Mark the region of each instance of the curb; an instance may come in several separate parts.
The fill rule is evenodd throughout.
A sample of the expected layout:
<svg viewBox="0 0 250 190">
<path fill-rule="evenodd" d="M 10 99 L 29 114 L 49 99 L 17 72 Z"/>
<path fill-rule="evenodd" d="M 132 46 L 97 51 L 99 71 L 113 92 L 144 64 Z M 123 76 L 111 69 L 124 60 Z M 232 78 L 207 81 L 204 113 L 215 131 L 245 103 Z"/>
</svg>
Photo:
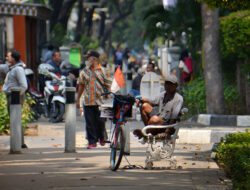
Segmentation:
<svg viewBox="0 0 250 190">
<path fill-rule="evenodd" d="M 213 128 L 209 127 L 205 128 L 200 128 L 188 129 L 184 129 L 180 128 L 178 134 L 179 138 L 177 139 L 177 143 L 185 144 L 203 144 L 218 143 L 220 142 L 222 137 L 224 138 L 226 135 L 230 133 L 245 132 L 246 128 L 237 128 L 219 127 Z"/>
<path fill-rule="evenodd" d="M 189 119 L 189 121 L 194 122 L 208 126 L 229 126 L 246 127 L 250 127 L 250 115 L 224 115 L 206 114 L 198 114 L 200 115 L 196 115 Z"/>
</svg>

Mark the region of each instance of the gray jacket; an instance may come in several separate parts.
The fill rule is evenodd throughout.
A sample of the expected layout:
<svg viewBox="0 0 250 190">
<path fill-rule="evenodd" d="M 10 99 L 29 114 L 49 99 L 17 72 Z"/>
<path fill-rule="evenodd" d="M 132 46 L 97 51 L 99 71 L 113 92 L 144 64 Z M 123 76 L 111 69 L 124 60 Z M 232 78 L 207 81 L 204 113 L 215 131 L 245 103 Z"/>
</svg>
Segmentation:
<svg viewBox="0 0 250 190">
<path fill-rule="evenodd" d="M 176 92 L 173 98 L 166 103 L 164 105 L 163 100 L 166 92 L 165 91 L 161 93 L 160 92 L 159 96 L 158 96 L 153 99 L 149 100 L 149 103 L 155 105 L 159 106 L 159 111 L 158 115 L 166 121 L 167 121 L 170 119 L 178 119 L 178 116 L 183 104 L 183 97 L 179 94 Z"/>
<path fill-rule="evenodd" d="M 24 69 L 22 65 L 23 63 L 20 62 L 10 67 L 4 82 L 3 88 L 2 89 L 7 95 L 11 93 L 11 88 L 19 88 L 21 92 L 21 94 L 24 94 L 28 87 L 27 80 L 26 78 Z M 6 72 L 6 67 L 3 66 L 2 68 L 0 66 L 0 69 L 4 69 L 2 71 L 5 70 Z M 0 72 L 1 73 L 1 70 Z"/>
</svg>

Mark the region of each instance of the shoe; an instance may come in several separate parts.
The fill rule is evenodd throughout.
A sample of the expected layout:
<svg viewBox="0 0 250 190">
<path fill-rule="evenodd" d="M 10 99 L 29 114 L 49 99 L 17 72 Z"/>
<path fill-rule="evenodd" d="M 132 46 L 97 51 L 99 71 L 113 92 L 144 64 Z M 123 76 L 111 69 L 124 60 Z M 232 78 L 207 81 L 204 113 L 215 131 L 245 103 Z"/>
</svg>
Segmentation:
<svg viewBox="0 0 250 190">
<path fill-rule="evenodd" d="M 27 148 L 29 147 L 25 144 L 23 144 L 22 143 L 21 148 Z"/>
<path fill-rule="evenodd" d="M 101 140 L 99 141 L 101 142 L 99 142 L 101 146 L 105 146 L 105 141 Z"/>
<path fill-rule="evenodd" d="M 91 149 L 96 147 L 97 146 L 96 143 L 94 143 L 89 145 L 88 145 L 87 149 Z"/>
</svg>

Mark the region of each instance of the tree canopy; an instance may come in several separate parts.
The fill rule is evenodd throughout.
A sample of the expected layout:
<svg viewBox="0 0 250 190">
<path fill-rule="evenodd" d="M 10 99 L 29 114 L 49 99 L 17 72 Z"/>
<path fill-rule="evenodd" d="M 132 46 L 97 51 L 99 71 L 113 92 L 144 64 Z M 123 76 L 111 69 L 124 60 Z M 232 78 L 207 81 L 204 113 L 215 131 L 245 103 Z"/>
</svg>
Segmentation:
<svg viewBox="0 0 250 190">
<path fill-rule="evenodd" d="M 248 0 L 197 0 L 200 1 L 205 2 L 207 4 L 211 7 L 222 8 L 228 9 L 231 10 L 239 10 L 250 9 L 250 1 Z"/>
<path fill-rule="evenodd" d="M 250 10 L 246 10 L 244 11 L 240 11 L 232 13 L 229 15 L 220 19 L 220 29 L 222 33 L 223 44 L 222 53 L 226 56 L 234 55 L 236 58 L 245 59 L 249 57 L 250 53 Z"/>
</svg>

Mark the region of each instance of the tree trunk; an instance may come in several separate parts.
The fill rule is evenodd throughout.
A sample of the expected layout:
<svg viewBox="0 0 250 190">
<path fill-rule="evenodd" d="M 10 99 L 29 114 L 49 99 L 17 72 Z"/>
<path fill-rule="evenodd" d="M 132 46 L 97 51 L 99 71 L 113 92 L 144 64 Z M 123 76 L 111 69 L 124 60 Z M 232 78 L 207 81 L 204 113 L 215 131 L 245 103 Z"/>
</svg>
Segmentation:
<svg viewBox="0 0 250 190">
<path fill-rule="evenodd" d="M 81 38 L 83 26 L 83 19 L 84 21 L 83 16 L 84 11 L 83 6 L 83 0 L 78 0 L 78 18 L 77 22 L 76 31 L 74 39 L 75 42 L 79 42 Z"/>
<path fill-rule="evenodd" d="M 100 40 L 104 33 L 105 27 L 105 23 L 106 17 L 105 12 L 101 12 L 100 17 L 101 15 L 101 20 L 99 26 L 99 30 L 98 39 Z"/>
<path fill-rule="evenodd" d="M 71 10 L 73 6 L 76 2 L 78 0 L 65 0 L 63 3 L 62 7 L 61 8 L 60 13 L 58 17 L 58 22 L 61 23 L 62 26 L 65 31 L 66 34 L 67 28 L 68 20 L 70 16 L 71 12 Z"/>
<path fill-rule="evenodd" d="M 112 29 L 116 27 L 116 25 L 120 20 L 124 19 L 132 12 L 134 4 L 136 0 L 131 0 L 129 1 L 124 1 L 120 3 L 119 2 L 121 1 L 113 1 L 115 9 L 117 10 L 117 14 L 116 15 L 112 15 L 112 19 L 110 24 L 108 27 L 106 24 L 105 29 L 105 30 L 103 35 L 101 39 L 101 46 L 105 49 L 110 49 L 104 46 L 108 45 L 106 43 L 109 39 L 110 36 L 111 38 Z"/>
<path fill-rule="evenodd" d="M 91 35 L 91 31 L 93 20 L 92 20 L 95 7 L 96 8 L 94 5 L 89 11 L 85 13 L 86 15 L 86 19 L 85 24 L 84 24 L 86 29 L 85 30 L 85 36 L 86 36 L 90 37 Z"/>
<path fill-rule="evenodd" d="M 222 72 L 220 58 L 219 34 L 219 20 L 218 9 L 209 10 L 207 4 L 203 3 L 202 4 L 202 43 L 204 63 L 204 71 L 206 87 L 206 107 L 207 113 L 212 114 L 223 114 L 225 111 L 225 103 L 223 89 L 222 76 Z"/>
<path fill-rule="evenodd" d="M 239 61 L 238 60 L 236 67 L 237 82 L 237 86 L 238 92 L 242 101 L 243 101 L 243 104 L 247 103 L 245 102 L 246 98 L 245 100 L 246 93 L 245 95 L 246 90 L 246 86 L 244 81 L 245 79 L 244 75 L 241 70 L 242 68 L 242 63 Z"/>
<path fill-rule="evenodd" d="M 246 104 L 247 114 L 250 115 L 250 86 L 249 82 L 246 82 Z M 245 79 L 247 80 L 248 76 L 247 78 L 247 75 Z"/>
<path fill-rule="evenodd" d="M 50 0 L 49 3 L 52 8 L 53 9 L 52 14 L 50 21 L 50 30 L 51 32 L 53 28 L 57 22 L 60 12 L 61 8 L 63 4 L 63 1 L 61 0 Z"/>
</svg>

